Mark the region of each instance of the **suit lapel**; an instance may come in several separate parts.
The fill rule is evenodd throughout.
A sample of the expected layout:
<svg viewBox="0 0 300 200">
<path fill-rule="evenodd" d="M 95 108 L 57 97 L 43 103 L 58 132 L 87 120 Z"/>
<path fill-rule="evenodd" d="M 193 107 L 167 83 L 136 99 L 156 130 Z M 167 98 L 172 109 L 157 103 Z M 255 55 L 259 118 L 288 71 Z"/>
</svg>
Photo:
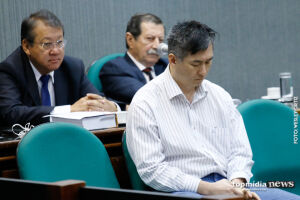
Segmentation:
<svg viewBox="0 0 300 200">
<path fill-rule="evenodd" d="M 56 105 L 63 105 L 68 104 L 69 101 L 68 100 L 69 90 L 67 81 L 67 77 L 65 77 L 65 75 L 62 70 L 62 69 L 61 65 L 60 68 L 55 71 L 54 74 L 54 83 L 55 99 Z"/>
<path fill-rule="evenodd" d="M 27 57 L 27 55 L 22 55 L 23 59 L 25 59 L 23 63 L 25 63 L 24 70 L 26 83 L 27 87 L 26 87 L 28 92 L 32 98 L 32 99 L 36 105 L 41 105 L 41 102 L 39 94 L 38 87 L 34 73 Z"/>
<path fill-rule="evenodd" d="M 140 80 L 146 84 L 147 81 L 146 80 L 143 74 L 136 65 L 131 59 L 128 55 L 127 52 L 124 57 L 129 66 L 131 66 L 135 69 L 133 69 L 135 74 L 139 79 Z M 129 71 L 131 71 L 130 69 Z"/>
</svg>

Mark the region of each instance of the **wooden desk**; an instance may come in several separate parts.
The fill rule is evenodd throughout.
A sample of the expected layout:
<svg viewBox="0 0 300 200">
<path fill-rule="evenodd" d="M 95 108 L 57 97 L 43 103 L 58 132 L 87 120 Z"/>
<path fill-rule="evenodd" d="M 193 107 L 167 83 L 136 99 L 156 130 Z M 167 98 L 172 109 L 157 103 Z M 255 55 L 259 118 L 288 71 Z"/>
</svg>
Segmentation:
<svg viewBox="0 0 300 200">
<path fill-rule="evenodd" d="M 50 182 L 42 182 L 25 180 L 8 178 L 0 178 L 1 197 L 5 197 L 5 195 L 7 199 L 22 199 L 39 200 L 43 199 L 44 200 L 79 200 L 79 190 L 85 186 L 85 182 L 83 181 L 71 180 L 67 180 L 49 183 Z"/>
<path fill-rule="evenodd" d="M 99 198 L 104 199 L 115 199 L 130 200 L 134 199 L 149 200 L 154 200 L 158 199 L 163 200 L 175 200 L 196 199 L 200 198 L 187 198 L 183 196 L 179 196 L 173 195 L 169 193 L 157 192 L 142 191 L 119 189 L 107 188 L 93 187 L 89 187 L 85 186 L 85 182 L 81 181 L 73 180 L 66 180 L 55 182 L 50 183 L 46 182 L 30 181 L 27 180 L 0 178 L 0 182 L 1 194 L 2 197 L 8 197 L 8 199 L 25 199 L 38 200 L 42 199 L 49 200 L 82 200 Z M 243 200 L 243 198 L 235 195 L 214 195 L 212 196 L 205 196 L 200 199 L 207 200 Z"/>
<path fill-rule="evenodd" d="M 106 148 L 111 160 L 112 164 L 121 187 L 124 188 L 131 188 L 128 174 L 122 149 L 122 137 L 125 127 L 118 128 L 114 128 L 106 129 L 102 130 L 92 131 L 102 142 Z M 16 159 L 16 150 L 19 142 L 14 135 L 2 134 L 3 137 L 0 141 L 0 177 L 15 178 L 19 178 L 18 169 Z M 4 139 L 7 138 L 7 140 Z"/>
</svg>

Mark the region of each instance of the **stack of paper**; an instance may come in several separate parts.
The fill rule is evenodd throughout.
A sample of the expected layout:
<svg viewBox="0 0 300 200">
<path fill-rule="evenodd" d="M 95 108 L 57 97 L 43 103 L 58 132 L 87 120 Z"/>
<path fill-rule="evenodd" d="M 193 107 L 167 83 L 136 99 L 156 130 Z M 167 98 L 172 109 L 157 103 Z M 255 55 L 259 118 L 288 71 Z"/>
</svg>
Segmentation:
<svg viewBox="0 0 300 200">
<path fill-rule="evenodd" d="M 52 115 L 50 115 L 50 121 L 53 122 L 63 122 L 75 124 L 87 129 L 88 130 L 93 130 L 117 127 L 118 125 L 115 112 L 71 112 L 67 113 L 64 113 Z"/>
</svg>

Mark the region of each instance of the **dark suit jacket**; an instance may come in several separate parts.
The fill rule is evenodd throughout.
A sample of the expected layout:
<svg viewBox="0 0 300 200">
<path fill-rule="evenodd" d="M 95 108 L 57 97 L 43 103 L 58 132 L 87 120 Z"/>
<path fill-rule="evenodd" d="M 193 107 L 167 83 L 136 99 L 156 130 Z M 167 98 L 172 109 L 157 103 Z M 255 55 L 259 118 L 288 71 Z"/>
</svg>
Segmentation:
<svg viewBox="0 0 300 200">
<path fill-rule="evenodd" d="M 125 103 L 129 105 L 134 95 L 142 86 L 146 84 L 146 80 L 143 74 L 130 58 L 126 52 L 125 57 L 118 57 L 112 60 L 105 63 L 100 72 L 99 77 L 103 86 L 103 91 L 106 96 L 111 98 Z M 163 59 L 159 59 L 159 61 L 154 65 L 155 74 L 158 75 L 164 71 L 168 64 L 167 60 Z"/>
<path fill-rule="evenodd" d="M 48 121 L 49 119 L 41 117 L 48 114 L 53 110 L 54 107 L 45 106 L 41 106 L 41 102 L 37 84 L 33 71 L 28 58 L 20 46 L 5 60 L 0 63 L 0 122 L 1 126 L 10 126 L 15 123 L 25 124 L 29 122 L 36 125 Z M 54 73 L 54 86 L 56 106 L 72 104 L 88 93 L 94 93 L 99 94 L 98 90 L 92 85 L 85 75 L 84 65 L 81 60 L 67 56 L 65 56 L 61 66 Z"/>
</svg>

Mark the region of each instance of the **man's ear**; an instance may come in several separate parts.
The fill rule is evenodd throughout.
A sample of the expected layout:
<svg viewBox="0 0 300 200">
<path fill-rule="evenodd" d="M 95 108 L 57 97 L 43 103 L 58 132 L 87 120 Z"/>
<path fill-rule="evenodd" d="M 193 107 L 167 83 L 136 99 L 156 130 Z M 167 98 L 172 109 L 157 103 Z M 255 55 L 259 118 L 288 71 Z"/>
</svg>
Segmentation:
<svg viewBox="0 0 300 200">
<path fill-rule="evenodd" d="M 133 43 L 135 40 L 134 36 L 129 32 L 126 32 L 126 37 L 127 45 L 129 46 L 129 50 L 131 48 L 133 48 Z"/>
<path fill-rule="evenodd" d="M 22 41 L 22 45 L 23 51 L 28 55 L 26 56 L 30 57 L 30 53 L 31 54 L 29 49 L 31 45 L 26 39 L 23 39 Z"/>
<path fill-rule="evenodd" d="M 168 59 L 170 64 L 176 64 L 176 57 L 173 53 L 169 53 L 168 55 Z"/>
</svg>

